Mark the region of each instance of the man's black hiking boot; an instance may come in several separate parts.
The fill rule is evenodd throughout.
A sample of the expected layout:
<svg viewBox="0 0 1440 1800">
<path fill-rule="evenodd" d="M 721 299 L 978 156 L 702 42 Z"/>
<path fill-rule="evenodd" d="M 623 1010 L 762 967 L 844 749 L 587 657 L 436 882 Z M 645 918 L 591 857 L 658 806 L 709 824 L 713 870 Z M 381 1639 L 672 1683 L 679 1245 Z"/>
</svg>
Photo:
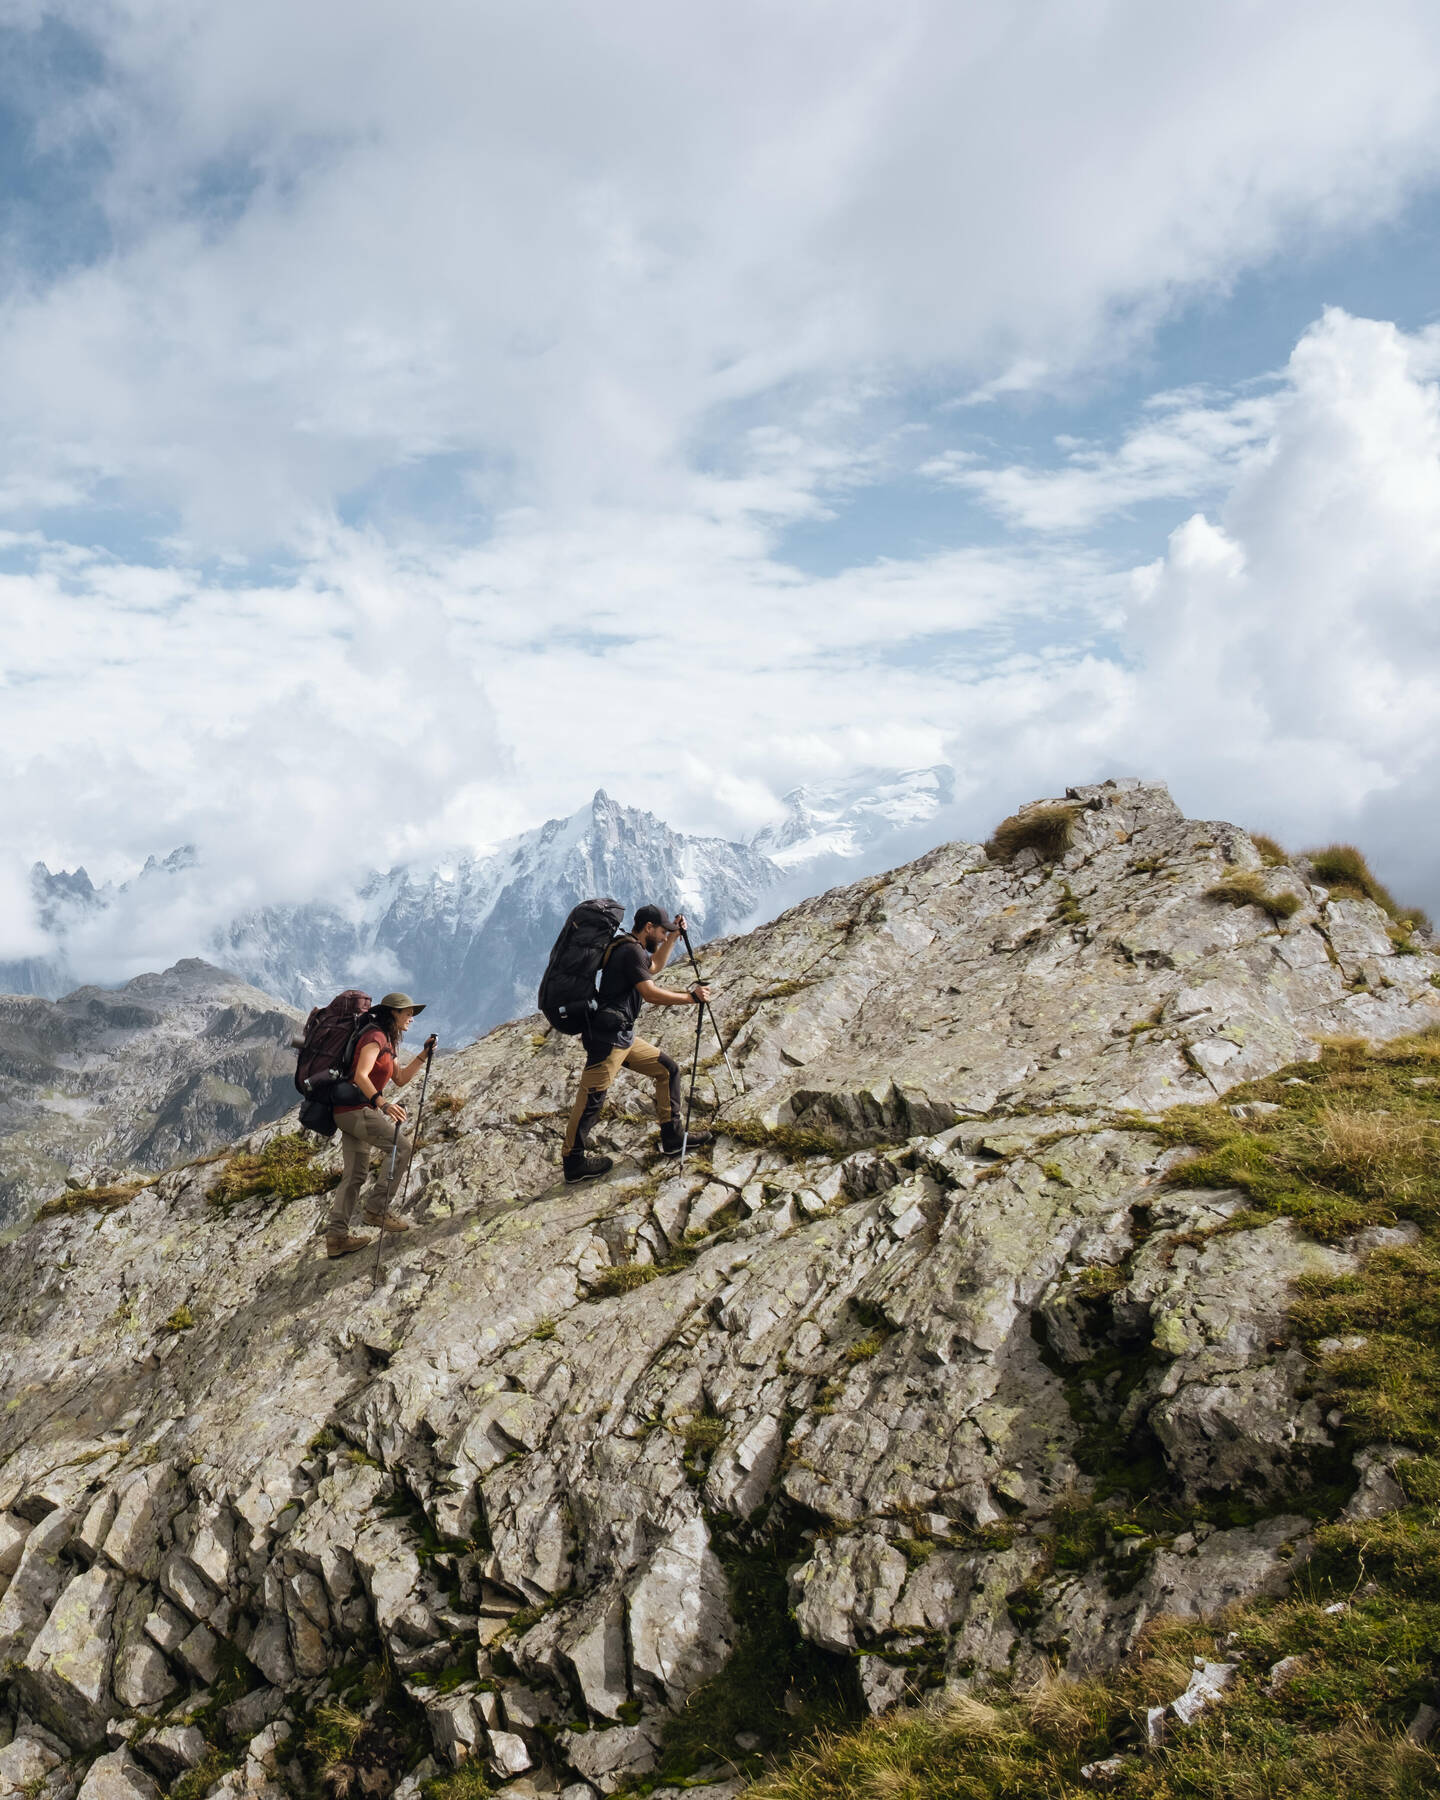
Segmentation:
<svg viewBox="0 0 1440 1800">
<path fill-rule="evenodd" d="M 660 1128 L 660 1153 L 665 1156 L 679 1156 L 684 1141 L 687 1152 L 711 1145 L 715 1141 L 712 1134 L 693 1130 L 689 1133 L 688 1140 L 684 1140 L 681 1127 L 673 1123 L 665 1123 Z"/>
<path fill-rule="evenodd" d="M 608 1173 L 613 1167 L 612 1159 L 604 1156 L 592 1157 L 579 1152 L 562 1157 L 564 1178 L 567 1184 L 579 1183 L 600 1177 Z"/>
</svg>

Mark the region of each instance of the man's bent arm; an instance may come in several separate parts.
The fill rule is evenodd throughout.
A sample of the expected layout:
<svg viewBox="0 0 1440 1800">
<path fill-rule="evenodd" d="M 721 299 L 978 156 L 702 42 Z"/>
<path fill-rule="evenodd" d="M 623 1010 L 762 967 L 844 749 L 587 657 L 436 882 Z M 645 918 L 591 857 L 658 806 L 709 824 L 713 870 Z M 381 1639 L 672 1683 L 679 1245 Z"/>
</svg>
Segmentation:
<svg viewBox="0 0 1440 1800">
<path fill-rule="evenodd" d="M 692 992 L 678 992 L 659 987 L 653 980 L 647 979 L 636 984 L 636 990 L 645 1002 L 655 1005 L 668 1006 L 698 1004 Z"/>
<path fill-rule="evenodd" d="M 658 974 L 663 970 L 680 936 L 679 928 L 667 934 L 662 942 L 650 955 L 650 966 L 652 974 Z"/>
</svg>

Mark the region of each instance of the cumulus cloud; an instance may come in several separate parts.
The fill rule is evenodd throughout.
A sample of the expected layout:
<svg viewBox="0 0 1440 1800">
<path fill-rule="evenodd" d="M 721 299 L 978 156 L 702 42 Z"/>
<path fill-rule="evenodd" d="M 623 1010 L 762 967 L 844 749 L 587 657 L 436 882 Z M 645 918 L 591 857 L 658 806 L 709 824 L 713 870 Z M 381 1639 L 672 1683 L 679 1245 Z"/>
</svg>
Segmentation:
<svg viewBox="0 0 1440 1800">
<path fill-rule="evenodd" d="M 1097 773 L 1166 775 L 1187 807 L 1304 839 L 1374 829 L 1381 857 L 1403 854 L 1432 900 L 1440 872 L 1399 836 L 1386 800 L 1402 789 L 1432 804 L 1440 781 L 1434 696 L 1440 668 L 1440 440 L 1436 337 L 1330 311 L 1298 343 L 1217 506 L 1178 523 L 1158 560 L 1131 570 L 1096 550 L 1050 541 L 954 551 L 809 577 L 778 559 L 752 517 L 716 496 L 664 516 L 606 509 L 561 532 L 516 514 L 484 546 L 451 551 L 338 530 L 288 582 L 257 586 L 129 565 L 36 540 L 28 573 L 8 578 L 0 597 L 15 625 L 7 646 L 14 840 L 113 869 L 138 848 L 197 842 L 204 873 L 172 891 L 189 908 L 125 953 L 141 959 L 254 901 L 338 890 L 357 869 L 495 838 L 583 802 L 599 784 L 692 830 L 750 831 L 774 814 L 774 794 L 849 767 L 953 761 L 958 785 L 947 829 L 979 836 L 1014 803 Z M 1234 403 L 1217 400 L 1223 440 Z"/>
<path fill-rule="evenodd" d="M 1222 0 L 1191 17 L 1130 0 L 981 11 L 916 0 L 882 11 L 847 0 L 702 13 L 649 0 L 607 15 L 567 0 L 542 11 L 433 2 L 422 21 L 390 0 L 215 8 L 193 0 L 26 0 L 5 40 L 22 67 L 30 34 L 63 27 L 75 49 L 67 104 L 48 102 L 31 149 L 83 170 L 84 221 L 59 206 L 48 258 L 12 258 L 0 289 L 0 688 L 6 705 L 7 847 L 119 879 L 149 854 L 193 841 L 200 865 L 95 955 L 142 967 L 253 902 L 341 891 L 357 869 L 501 837 L 608 788 L 692 830 L 752 831 L 796 781 L 864 765 L 956 764 L 955 831 L 979 834 L 1016 801 L 1094 773 L 1168 773 L 1187 806 L 1303 834 L 1371 824 L 1398 854 L 1402 789 L 1434 799 L 1436 480 L 1434 337 L 1332 312 L 1303 337 L 1285 371 L 1240 392 L 1160 394 L 1118 441 L 1090 434 L 1041 459 L 924 456 L 917 419 L 1059 393 L 1132 354 L 1159 319 L 1271 258 L 1395 215 L 1440 164 L 1440 14 L 1417 0 L 1255 6 Z M 886 557 L 865 551 L 802 567 L 787 533 L 844 521 L 885 485 L 985 506 L 1011 529 L 1001 543 L 965 544 L 959 523 Z M 1168 507 L 1165 553 L 1136 572 L 1093 535 L 1114 512 Z M 6 945 L 34 945 L 22 884 L 0 873 Z"/>
<path fill-rule="evenodd" d="M 1132 629 L 1145 676 L 1129 730 L 1153 746 L 1152 755 L 1238 809 L 1248 804 L 1311 834 L 1340 818 L 1362 819 L 1369 803 L 1402 786 L 1435 799 L 1440 754 L 1440 628 L 1433 600 L 1440 578 L 1440 398 L 1435 381 L 1437 337 L 1331 311 L 1302 338 L 1289 362 L 1265 453 L 1241 472 L 1214 519 L 1196 515 L 1174 531 L 1165 557 L 1136 574 Z"/>
<path fill-rule="evenodd" d="M 46 118 L 51 150 L 91 154 L 109 254 L 18 273 L 0 311 L 0 420 L 27 483 L 124 496 L 181 516 L 206 541 L 289 542 L 311 516 L 416 463 L 455 458 L 484 505 L 673 504 L 690 478 L 690 448 L 737 405 L 788 418 L 798 395 L 936 372 L 970 392 L 1062 380 L 1079 365 L 1115 358 L 1182 296 L 1300 241 L 1391 213 L 1440 156 L 1440 18 L 1419 0 L 1380 0 L 1361 15 L 1341 0 L 1258 9 L 1240 0 L 1161 18 L 1144 0 L 983 12 L 922 0 L 883 10 L 836 0 L 780 11 L 752 0 L 712 14 L 647 0 L 603 15 L 575 1 L 516 11 L 434 0 L 421 24 L 398 0 L 257 0 L 245 9 L 53 0 L 99 72 Z"/>
</svg>

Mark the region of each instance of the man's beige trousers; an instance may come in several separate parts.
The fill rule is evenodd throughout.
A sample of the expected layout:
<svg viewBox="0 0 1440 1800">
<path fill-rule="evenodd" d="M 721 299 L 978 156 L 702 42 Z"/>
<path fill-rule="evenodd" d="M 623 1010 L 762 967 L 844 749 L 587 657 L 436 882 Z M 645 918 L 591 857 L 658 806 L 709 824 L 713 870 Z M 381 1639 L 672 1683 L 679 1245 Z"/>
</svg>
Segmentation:
<svg viewBox="0 0 1440 1800">
<path fill-rule="evenodd" d="M 629 1047 L 616 1047 L 601 1059 L 586 1065 L 569 1117 L 562 1153 L 569 1155 L 573 1151 L 582 1122 L 592 1123 L 603 1105 L 606 1091 L 623 1066 L 653 1081 L 656 1117 L 662 1125 L 672 1119 L 671 1064 L 655 1046 L 637 1037 Z"/>
</svg>

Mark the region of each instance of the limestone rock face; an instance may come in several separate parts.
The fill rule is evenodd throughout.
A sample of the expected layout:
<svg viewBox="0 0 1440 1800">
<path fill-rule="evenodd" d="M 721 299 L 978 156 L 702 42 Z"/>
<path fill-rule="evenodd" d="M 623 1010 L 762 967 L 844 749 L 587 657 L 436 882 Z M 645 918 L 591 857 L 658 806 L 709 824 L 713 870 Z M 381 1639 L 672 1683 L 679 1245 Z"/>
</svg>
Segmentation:
<svg viewBox="0 0 1440 1800">
<path fill-rule="evenodd" d="M 184 1762 L 220 1683 L 229 1733 L 267 1746 L 222 1778 L 220 1791 L 273 1797 L 287 1785 L 284 1732 L 379 1642 L 421 1706 L 439 1763 L 475 1758 L 516 1791 L 608 1792 L 659 1767 L 666 1723 L 756 1625 L 736 1596 L 755 1593 L 875 1709 L 925 1689 L 1111 1663 L 1158 1611 L 1196 1613 L 1281 1586 L 1308 1549 L 1309 1521 L 1284 1504 L 1330 1431 L 1278 1329 L 1298 1276 L 1356 1267 L 1380 1237 L 1319 1247 L 1284 1223 L 1216 1235 L 1240 1196 L 1159 1183 L 1177 1158 L 1145 1120 L 1314 1054 L 1318 1035 L 1394 1037 L 1440 1020 L 1440 958 L 1395 954 L 1377 909 L 1328 901 L 1300 866 L 1264 874 L 1302 904 L 1289 920 L 1204 898 L 1226 867 L 1262 866 L 1243 830 L 1183 819 L 1161 787 L 1119 782 L 1072 791 L 1073 845 L 1057 865 L 948 844 L 889 876 L 822 896 L 704 955 L 740 1095 L 711 1045 L 696 1092 L 718 1141 L 682 1169 L 653 1157 L 645 1091 L 618 1084 L 596 1143 L 616 1159 L 607 1180 L 572 1189 L 557 1181 L 559 1135 L 580 1055 L 530 1017 L 438 1063 L 411 1199 L 415 1228 L 372 1257 L 326 1261 L 316 1236 L 325 1200 L 210 1202 L 214 1166 L 176 1170 L 113 1211 L 48 1218 L 1 1248 L 0 1671 L 29 1734 L 0 1753 L 66 1800 L 92 1749 L 140 1733 L 102 1778 L 131 1788 Z M 1097 1424 L 1151 1458 L 1142 1474 L 1180 1508 L 1218 1488 L 1263 1504 L 1259 1526 L 1107 1544 L 1103 1567 L 1056 1559 L 1054 1512 L 1088 1490 L 1086 1436 Z M 1357 1469 L 1361 1507 L 1382 1508 L 1394 1481 L 1381 1450 Z M 691 1014 L 650 1015 L 645 1030 L 686 1060 Z M 181 1334 L 163 1329 L 182 1304 L 196 1323 Z"/>
</svg>

